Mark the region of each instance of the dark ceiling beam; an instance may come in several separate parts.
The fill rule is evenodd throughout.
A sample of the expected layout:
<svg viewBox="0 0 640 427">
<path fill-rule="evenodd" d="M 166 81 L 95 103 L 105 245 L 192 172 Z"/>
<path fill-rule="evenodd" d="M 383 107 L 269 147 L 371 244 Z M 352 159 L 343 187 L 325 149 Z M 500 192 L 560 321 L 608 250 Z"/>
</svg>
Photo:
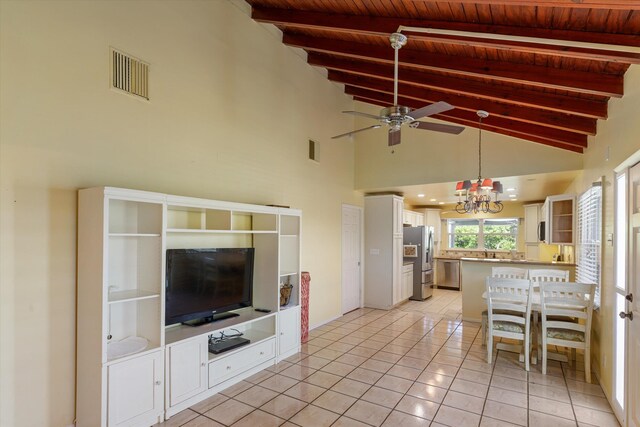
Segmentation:
<svg viewBox="0 0 640 427">
<path fill-rule="evenodd" d="M 535 136 L 545 140 L 583 147 L 587 147 L 587 136 L 585 135 L 528 123 L 525 123 L 490 115 L 487 119 L 483 120 L 483 125 L 491 126 L 495 128 L 518 132 L 524 135 Z M 345 94 L 378 101 L 388 106 L 393 104 L 393 97 L 389 95 L 370 90 L 348 86 L 345 86 Z M 475 112 L 458 109 L 453 109 L 431 117 L 447 120 L 449 118 L 467 121 L 477 123 L 478 120 Z M 398 97 L 398 103 L 414 109 L 424 107 L 424 104 L 413 99 L 402 97 Z"/>
<path fill-rule="evenodd" d="M 399 73 L 399 81 L 426 88 L 480 98 L 480 100 L 498 101 L 518 106 L 538 108 L 556 112 L 600 119 L 607 119 L 607 102 L 589 99 L 585 99 L 519 88 L 515 89 L 508 86 L 461 79 L 423 71 L 418 71 L 402 68 Z M 344 60 L 311 51 L 308 55 L 308 63 L 312 65 L 359 75 L 393 81 L 393 66 L 358 60 Z"/>
<path fill-rule="evenodd" d="M 590 135 L 595 135 L 597 126 L 596 120 L 582 117 L 556 113 L 543 110 L 506 104 L 501 102 L 483 100 L 458 94 L 453 94 L 441 91 L 423 88 L 401 82 L 398 87 L 399 95 L 426 103 L 444 101 L 458 108 L 474 112 L 478 110 L 485 110 L 496 116 L 539 125 Z M 394 90 L 392 81 L 360 76 L 332 70 L 329 70 L 328 75 L 329 80 L 351 86 L 383 92 L 392 95 Z"/>
<path fill-rule="evenodd" d="M 636 53 L 599 49 L 575 47 L 564 45 L 557 45 L 545 44 L 542 42 L 535 43 L 509 40 L 489 39 L 479 37 L 451 35 L 426 34 L 413 32 L 407 30 L 402 32 L 411 39 L 419 39 L 425 41 L 464 46 L 484 48 L 541 55 L 546 55 L 577 59 L 581 60 L 614 62 L 626 64 L 640 64 L 640 54 Z"/>
<path fill-rule="evenodd" d="M 546 140 L 532 135 L 523 134 L 512 130 L 503 129 L 488 125 L 483 122 L 483 130 L 486 130 L 505 135 L 537 143 L 548 146 L 582 154 L 584 150 L 583 148 L 575 145 L 568 144 Z M 446 118 L 441 118 L 449 122 L 471 127 L 478 128 L 478 123 L 465 120 L 448 117 Z M 354 100 L 361 102 L 383 107 L 387 105 L 386 103 L 362 97 L 354 96 Z"/>
<path fill-rule="evenodd" d="M 611 9 L 636 10 L 640 10 L 640 1 L 634 0 L 456 0 L 456 3 L 469 4 L 501 5 L 508 6 L 543 7 L 568 8 L 597 9 Z M 442 0 L 412 0 L 416 2 L 431 3 L 442 2 Z"/>
<path fill-rule="evenodd" d="M 356 16 L 291 10 L 253 7 L 252 17 L 255 21 L 282 26 L 316 30 L 387 36 L 391 33 L 397 31 L 400 26 L 494 34 L 576 41 L 586 37 L 584 31 L 549 30 L 535 28 L 507 27 L 503 33 L 495 30 L 495 26 L 465 23 L 388 17 Z M 415 32 L 403 30 L 411 39 L 522 52 L 575 58 L 579 59 L 620 62 L 630 64 L 640 64 L 640 54 L 597 49 L 503 40 L 476 38 L 469 36 L 448 36 Z M 589 42 L 611 43 L 608 33 L 587 33 Z M 640 45 L 640 37 L 622 35 L 617 44 L 630 44 L 636 46 Z M 508 29 L 519 34 L 509 34 Z M 621 36 L 615 33 L 610 36 Z"/>
<path fill-rule="evenodd" d="M 400 51 L 399 63 L 406 66 L 443 72 L 465 76 L 477 77 L 554 89 L 604 96 L 623 97 L 623 76 L 600 74 L 594 79 L 593 73 L 517 63 L 483 60 L 481 59 L 431 53 L 419 50 L 405 48 Z M 389 47 L 377 46 L 368 44 L 331 39 L 295 35 L 284 33 L 283 44 L 313 51 L 318 51 L 346 57 L 363 59 L 385 63 L 393 63 L 394 50 Z"/>
</svg>

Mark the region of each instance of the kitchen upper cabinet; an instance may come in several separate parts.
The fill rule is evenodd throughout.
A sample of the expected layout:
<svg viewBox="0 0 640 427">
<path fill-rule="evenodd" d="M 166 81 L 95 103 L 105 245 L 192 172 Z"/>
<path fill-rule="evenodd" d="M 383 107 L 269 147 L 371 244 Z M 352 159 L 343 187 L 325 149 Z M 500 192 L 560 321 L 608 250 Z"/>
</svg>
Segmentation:
<svg viewBox="0 0 640 427">
<path fill-rule="evenodd" d="M 541 212 L 542 204 L 532 204 L 524 206 L 524 210 L 525 244 L 539 244 L 539 236 L 538 234 L 539 224 L 541 220 Z"/>
<path fill-rule="evenodd" d="M 403 221 L 404 225 L 409 225 L 413 227 L 422 226 L 426 225 L 425 222 L 425 216 L 422 212 L 418 212 L 409 210 L 403 210 Z"/>
<path fill-rule="evenodd" d="M 558 195 L 548 197 L 545 204 L 547 209 L 546 214 L 546 243 L 551 244 L 566 244 L 573 245 L 575 242 L 574 238 L 575 222 L 575 195 Z"/>
</svg>

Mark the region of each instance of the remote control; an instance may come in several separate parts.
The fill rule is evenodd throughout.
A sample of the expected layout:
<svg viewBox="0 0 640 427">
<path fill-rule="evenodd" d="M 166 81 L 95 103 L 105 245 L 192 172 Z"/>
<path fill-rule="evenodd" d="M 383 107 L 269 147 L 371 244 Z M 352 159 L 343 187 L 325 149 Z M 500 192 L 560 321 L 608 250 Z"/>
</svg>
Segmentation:
<svg viewBox="0 0 640 427">
<path fill-rule="evenodd" d="M 262 308 L 255 308 L 255 311 L 264 313 L 268 313 L 272 311 L 271 310 Z"/>
</svg>

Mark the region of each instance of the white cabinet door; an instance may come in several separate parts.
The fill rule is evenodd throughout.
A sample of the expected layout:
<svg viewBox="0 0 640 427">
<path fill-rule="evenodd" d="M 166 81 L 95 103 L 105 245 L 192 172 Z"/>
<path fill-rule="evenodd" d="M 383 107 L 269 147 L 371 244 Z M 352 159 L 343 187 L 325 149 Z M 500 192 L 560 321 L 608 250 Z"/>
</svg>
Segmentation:
<svg viewBox="0 0 640 427">
<path fill-rule="evenodd" d="M 393 233 L 399 235 L 403 235 L 403 215 L 404 211 L 403 204 L 403 199 L 399 198 L 393 197 Z"/>
<path fill-rule="evenodd" d="M 403 224 L 411 224 L 412 222 L 411 216 L 411 212 L 407 210 L 403 210 Z"/>
<path fill-rule="evenodd" d="M 300 346 L 300 335 L 301 331 L 300 326 L 300 306 L 295 306 L 279 312 L 278 316 L 279 332 L 279 342 L 278 347 L 279 351 L 279 355 L 292 351 Z"/>
<path fill-rule="evenodd" d="M 532 205 L 524 205 L 524 216 L 525 238 L 525 243 L 529 244 L 538 243 L 539 241 L 538 231 L 539 221 L 540 223 L 539 215 L 541 204 L 534 204 Z"/>
<path fill-rule="evenodd" d="M 424 215 L 420 213 L 416 213 L 415 215 L 416 221 L 415 225 L 418 226 L 424 226 L 425 224 L 425 220 Z"/>
<path fill-rule="evenodd" d="M 556 196 L 550 196 L 547 198 L 548 210 L 546 225 L 548 228 L 548 244 L 568 244 L 573 245 L 575 242 L 575 196 L 571 195 L 560 195 Z"/>
<path fill-rule="evenodd" d="M 393 304 L 395 304 L 402 300 L 403 291 L 402 290 L 402 277 L 403 255 L 403 237 L 394 237 L 393 241 L 392 268 Z"/>
<path fill-rule="evenodd" d="M 173 406 L 206 390 L 207 390 L 207 377 L 208 345 L 206 336 L 168 347 L 167 354 L 169 366 L 169 400 L 170 406 Z"/>
<path fill-rule="evenodd" d="M 164 390 L 163 385 L 163 372 L 164 368 L 162 351 L 159 351 L 112 365 L 108 367 L 108 416 L 107 423 L 108 427 L 127 427 L 151 425 L 157 422 L 163 411 Z"/>
<path fill-rule="evenodd" d="M 405 300 L 412 296 L 413 290 L 413 270 L 412 266 L 403 266 L 402 283 L 402 293 L 401 300 Z"/>
</svg>

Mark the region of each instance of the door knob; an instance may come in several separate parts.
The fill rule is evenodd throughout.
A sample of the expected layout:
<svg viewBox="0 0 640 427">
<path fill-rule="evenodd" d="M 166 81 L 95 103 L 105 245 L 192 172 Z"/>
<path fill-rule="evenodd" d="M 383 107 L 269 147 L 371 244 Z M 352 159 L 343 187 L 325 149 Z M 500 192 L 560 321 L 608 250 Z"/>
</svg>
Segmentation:
<svg viewBox="0 0 640 427">
<path fill-rule="evenodd" d="M 629 301 L 629 302 L 633 302 L 633 295 L 632 293 L 625 295 L 625 299 Z"/>
<path fill-rule="evenodd" d="M 624 319 L 627 318 L 631 321 L 633 320 L 633 313 L 634 312 L 630 311 L 626 313 L 624 312 L 620 312 L 619 314 L 620 318 Z"/>
</svg>

